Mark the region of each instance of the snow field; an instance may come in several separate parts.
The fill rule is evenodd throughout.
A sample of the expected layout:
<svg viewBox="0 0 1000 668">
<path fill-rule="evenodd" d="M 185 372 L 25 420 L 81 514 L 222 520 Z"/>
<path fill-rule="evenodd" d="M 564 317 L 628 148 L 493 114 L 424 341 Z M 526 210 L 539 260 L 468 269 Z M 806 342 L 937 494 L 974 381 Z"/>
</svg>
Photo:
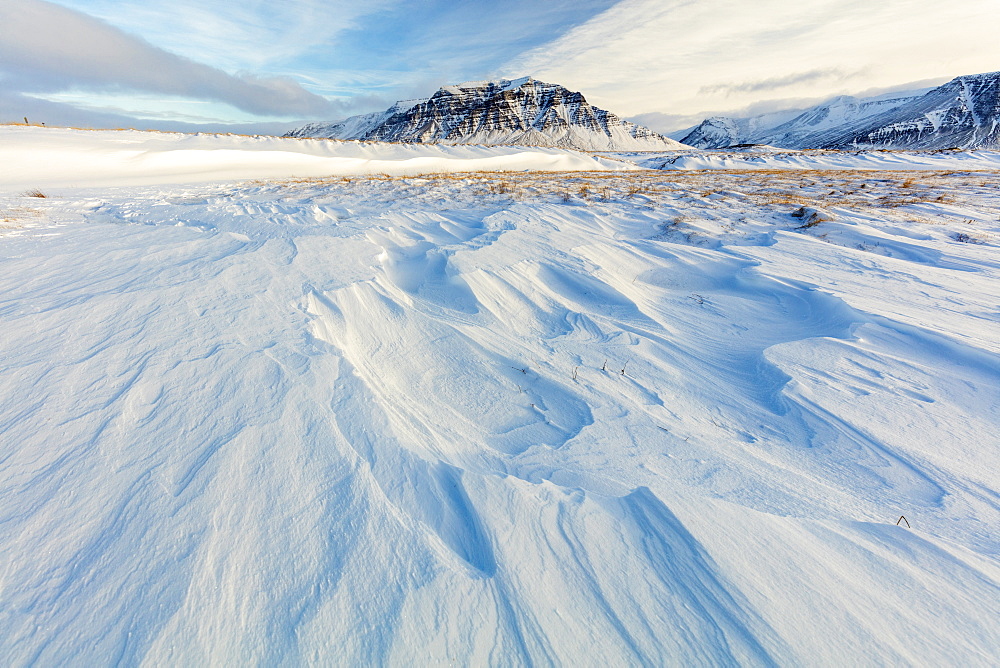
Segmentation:
<svg viewBox="0 0 1000 668">
<path fill-rule="evenodd" d="M 706 172 L 464 174 L 399 178 L 339 178 L 231 185 L 72 188 L 54 183 L 45 198 L 0 196 L 0 338 L 1 481 L 0 648 L 11 664 L 423 663 L 679 665 L 993 664 L 1000 650 L 998 512 L 1000 376 L 998 328 L 1000 179 L 996 173 Z M 802 206 L 825 213 L 815 225 L 791 214 Z"/>
</svg>

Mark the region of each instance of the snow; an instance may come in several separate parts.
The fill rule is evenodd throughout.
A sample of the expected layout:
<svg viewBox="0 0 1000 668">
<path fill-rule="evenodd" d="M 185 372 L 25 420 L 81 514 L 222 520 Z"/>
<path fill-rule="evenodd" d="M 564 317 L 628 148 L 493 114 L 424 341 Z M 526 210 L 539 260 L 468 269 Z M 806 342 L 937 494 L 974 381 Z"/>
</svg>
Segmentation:
<svg viewBox="0 0 1000 668">
<path fill-rule="evenodd" d="M 0 192 L 16 192 L 27 188 L 116 186 L 205 183 L 257 179 L 369 174 L 409 175 L 463 171 L 513 171 L 526 169 L 556 171 L 627 169 L 635 166 L 601 159 L 572 151 L 534 147 L 442 146 L 331 141 L 325 140 L 202 134 L 194 135 L 132 131 L 88 131 L 60 128 L 0 126 Z"/>
<path fill-rule="evenodd" d="M 629 160 L 644 168 L 670 170 L 790 170 L 794 171 L 809 170 L 836 171 L 852 170 L 897 171 L 938 171 L 943 170 L 988 171 L 1000 170 L 1000 152 L 982 149 L 962 151 L 952 149 L 925 151 L 860 150 L 854 151 L 820 150 L 791 150 L 763 145 L 742 150 L 734 149 L 632 153 L 626 152 L 609 153 L 604 155 Z"/>
<path fill-rule="evenodd" d="M 826 145 L 822 133 L 840 128 L 859 127 L 870 119 L 914 101 L 934 89 L 932 88 L 899 91 L 861 98 L 844 95 L 837 96 L 807 109 L 789 109 L 748 117 L 736 118 L 715 116 L 706 119 L 701 124 L 670 134 L 671 138 L 682 141 L 696 130 L 710 139 L 725 139 L 731 144 L 755 143 L 760 144 L 773 144 L 796 148 Z M 703 146 L 693 136 L 690 141 Z"/>
<path fill-rule="evenodd" d="M 285 136 L 300 137 L 320 137 L 338 139 L 356 139 L 364 137 L 378 126 L 396 114 L 405 112 L 420 104 L 427 102 L 427 99 L 411 99 L 397 101 L 386 110 L 357 115 L 333 122 L 314 122 L 291 131 Z"/>
<path fill-rule="evenodd" d="M 442 86 L 442 90 L 445 90 L 454 94 L 460 94 L 464 91 L 486 88 L 491 85 L 495 85 L 499 87 L 501 91 L 517 90 L 526 84 L 534 80 L 529 76 L 509 80 L 505 79 L 497 80 L 487 80 L 469 81 L 457 84 Z"/>
<path fill-rule="evenodd" d="M 995 665 L 1000 649 L 1000 337 L 1000 178 L 988 154 L 766 154 L 747 161 L 704 154 L 685 168 L 651 171 L 568 151 L 396 146 L 286 140 L 4 128 L 0 145 L 0 527 L 0 652 L 9 664 L 171 664 Z M 474 165 L 502 160 L 524 169 L 589 168 L 594 171 L 484 173 Z M 396 178 L 419 156 L 441 173 Z M 39 187 L 46 198 L 18 194 Z"/>
</svg>

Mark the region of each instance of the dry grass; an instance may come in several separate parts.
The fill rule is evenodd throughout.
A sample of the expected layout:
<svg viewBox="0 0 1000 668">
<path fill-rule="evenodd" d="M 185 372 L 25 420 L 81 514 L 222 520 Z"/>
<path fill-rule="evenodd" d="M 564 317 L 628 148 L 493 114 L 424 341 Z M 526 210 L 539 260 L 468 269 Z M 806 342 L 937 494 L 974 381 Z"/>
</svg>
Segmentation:
<svg viewBox="0 0 1000 668">
<path fill-rule="evenodd" d="M 509 194 L 515 192 L 514 184 L 509 181 L 505 180 L 499 180 L 487 185 L 487 191 L 493 194 Z"/>
<path fill-rule="evenodd" d="M 21 194 L 25 197 L 42 198 L 47 198 L 47 195 L 38 189 L 32 189 Z"/>
<path fill-rule="evenodd" d="M 13 230 L 23 228 L 25 220 L 38 217 L 42 214 L 38 210 L 27 208 L 20 207 L 16 208 L 0 210 L 0 230 Z"/>
<path fill-rule="evenodd" d="M 257 182 L 268 187 L 347 187 L 366 183 L 410 187 L 414 196 L 431 195 L 447 199 L 454 197 L 456 187 L 474 196 L 511 198 L 519 201 L 578 202 L 597 204 L 615 200 L 628 201 L 641 193 L 639 200 L 631 200 L 634 205 L 646 207 L 680 198 L 694 198 L 702 208 L 733 207 L 754 218 L 788 214 L 801 207 L 838 208 L 871 213 L 905 222 L 935 223 L 948 213 L 939 207 L 960 206 L 979 195 L 995 196 L 1000 184 L 1000 172 L 829 170 L 732 170 L 668 171 L 647 170 L 621 172 L 473 172 L 411 176 L 392 176 L 384 175 L 300 179 L 277 182 Z"/>
</svg>

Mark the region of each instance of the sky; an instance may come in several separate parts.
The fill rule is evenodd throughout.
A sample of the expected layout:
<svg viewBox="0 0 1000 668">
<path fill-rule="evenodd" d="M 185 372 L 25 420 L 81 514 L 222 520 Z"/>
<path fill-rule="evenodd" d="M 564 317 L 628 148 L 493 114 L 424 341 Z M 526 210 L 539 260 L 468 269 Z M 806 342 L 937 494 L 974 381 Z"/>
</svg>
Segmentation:
<svg viewBox="0 0 1000 668">
<path fill-rule="evenodd" d="M 0 122 L 29 121 L 51 125 L 282 132 L 310 120 L 333 120 L 386 107 L 396 100 L 430 96 L 440 85 L 471 80 L 528 76 L 583 92 L 589 102 L 664 132 L 685 128 L 710 115 L 743 115 L 812 105 L 839 94 L 869 94 L 935 85 L 959 75 L 1000 70 L 1000 40 L 995 39 L 998 0 L 573 0 L 145 0 L 0 0 Z"/>
</svg>

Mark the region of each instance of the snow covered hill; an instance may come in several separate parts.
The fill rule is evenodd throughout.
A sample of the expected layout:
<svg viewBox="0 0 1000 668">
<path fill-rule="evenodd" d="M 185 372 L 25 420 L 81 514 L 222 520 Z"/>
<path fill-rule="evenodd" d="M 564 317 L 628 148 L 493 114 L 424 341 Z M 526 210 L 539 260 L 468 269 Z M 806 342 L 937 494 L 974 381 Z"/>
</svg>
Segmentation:
<svg viewBox="0 0 1000 668">
<path fill-rule="evenodd" d="M 287 133 L 289 137 L 319 137 L 383 141 L 458 144 L 506 144 L 540 146 L 555 146 L 585 150 L 662 150 L 681 147 L 678 143 L 641 126 L 622 120 L 610 112 L 591 106 L 581 93 L 526 77 L 522 79 L 472 82 L 442 87 L 429 100 L 400 102 L 384 112 L 354 117 L 330 124 L 314 123 Z"/>
<path fill-rule="evenodd" d="M 793 149 L 829 148 L 838 149 L 875 148 L 924 150 L 955 147 L 966 148 L 1000 148 L 1000 72 L 962 76 L 934 89 L 887 94 L 871 98 L 838 97 L 787 118 L 788 112 L 745 118 L 711 117 L 680 136 L 682 143 L 701 148 L 722 148 L 739 144 L 764 144 Z"/>
<path fill-rule="evenodd" d="M 1000 174 L 970 153 L 978 169 L 911 171 L 913 160 L 798 169 L 781 153 L 719 169 L 609 170 L 621 163 L 550 149 L 360 146 L 353 162 L 336 162 L 341 143 L 34 130 L 39 164 L 29 163 L 27 129 L 5 134 L 0 142 L 0 653 L 6 665 L 993 665 L 1000 654 Z M 436 168 L 503 158 L 520 167 L 589 160 L 604 171 L 370 174 L 365 157 L 382 156 L 377 172 L 422 155 Z M 10 159 L 25 160 L 23 183 L 52 171 L 36 193 L 12 190 Z M 291 178 L 305 157 L 335 168 L 330 177 Z M 245 169 L 285 177 L 233 183 Z"/>
</svg>

